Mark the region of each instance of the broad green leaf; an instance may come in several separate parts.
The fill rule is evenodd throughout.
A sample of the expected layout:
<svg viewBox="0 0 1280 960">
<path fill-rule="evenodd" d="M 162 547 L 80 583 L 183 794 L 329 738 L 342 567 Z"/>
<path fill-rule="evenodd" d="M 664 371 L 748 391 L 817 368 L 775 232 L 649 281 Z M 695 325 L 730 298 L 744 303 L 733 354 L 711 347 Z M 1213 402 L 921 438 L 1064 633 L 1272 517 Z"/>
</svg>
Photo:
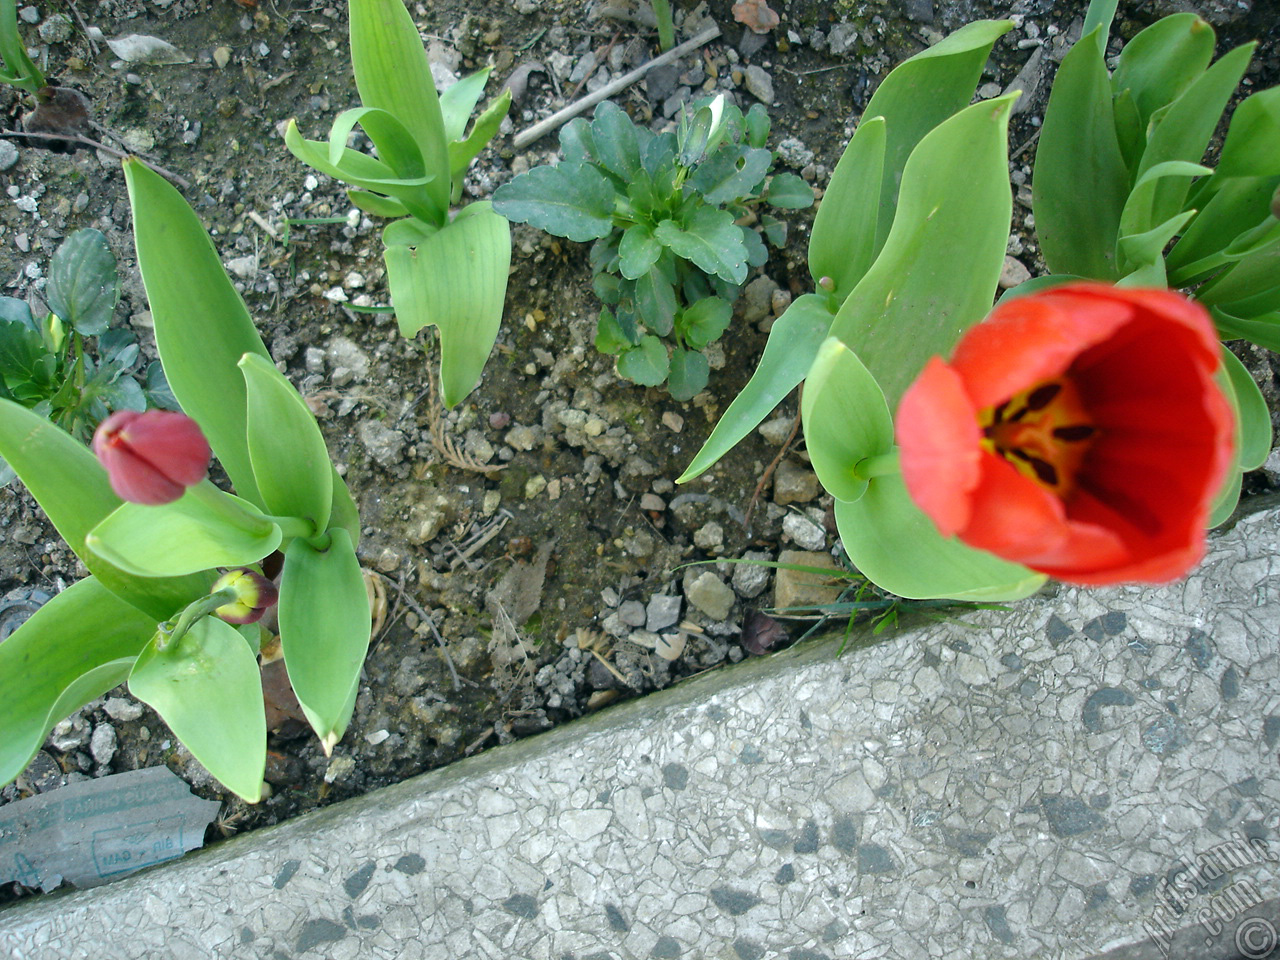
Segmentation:
<svg viewBox="0 0 1280 960">
<path fill-rule="evenodd" d="M 458 80 L 438 95 L 442 118 L 444 139 L 448 142 L 463 140 L 468 121 L 482 95 L 492 69 L 487 67 Z"/>
<path fill-rule="evenodd" d="M 157 620 L 121 599 L 90 575 L 55 596 L 0 644 L 0 730 L 0 784 L 9 783 L 23 770 L 54 725 L 66 715 L 125 680 L 131 662 L 154 632 Z"/>
<path fill-rule="evenodd" d="M 1007 176 L 1006 131 L 1013 95 L 974 104 L 940 125 L 921 141 L 905 167 L 894 225 L 876 261 L 841 306 L 830 332 L 853 350 L 878 381 L 891 408 L 932 355 L 948 355 L 962 333 L 989 312 L 1004 260 L 1011 213 L 1011 197 Z"/>
<path fill-rule="evenodd" d="M 39 376 L 43 358 L 48 355 L 38 332 L 19 321 L 0 318 L 0 384 L 6 376 L 11 380 L 31 382 Z"/>
<path fill-rule="evenodd" d="M 619 270 L 626 279 L 637 279 L 649 271 L 662 253 L 663 247 L 654 237 L 652 228 L 649 224 L 637 223 L 628 227 L 624 232 L 618 248 L 619 256 Z"/>
<path fill-rule="evenodd" d="M 1218 308 L 1209 308 L 1218 332 L 1222 340 L 1245 339 L 1274 352 L 1280 353 L 1280 312 L 1254 319 L 1243 319 L 1229 314 Z"/>
<path fill-rule="evenodd" d="M 388 247 L 400 245 L 407 246 L 417 246 L 423 243 L 436 234 L 441 228 L 413 217 L 402 219 L 387 225 L 382 232 L 382 239 L 384 246 Z"/>
<path fill-rule="evenodd" d="M 591 124 L 591 132 L 599 165 L 617 177 L 624 184 L 632 182 L 643 169 L 641 157 L 641 136 L 636 126 L 624 110 L 609 100 L 605 100 L 596 107 Z"/>
<path fill-rule="evenodd" d="M 744 122 L 747 142 L 751 147 L 760 148 L 765 147 L 770 129 L 770 121 L 767 110 L 762 104 L 756 103 L 745 113 Z"/>
<path fill-rule="evenodd" d="M 1256 43 L 1249 43 L 1236 48 L 1217 61 L 1176 100 L 1169 106 L 1150 134 L 1138 171 L 1139 176 L 1166 161 L 1185 161 L 1194 163 L 1200 161 L 1225 108 L 1248 66 Z M 1154 222 L 1162 222 L 1181 210 L 1190 186 L 1185 180 L 1167 178 L 1158 184 L 1154 206 Z"/>
<path fill-rule="evenodd" d="M 881 116 L 861 122 L 836 166 L 814 218 L 808 252 L 809 271 L 816 286 L 825 277 L 830 278 L 837 304 L 842 302 L 871 265 L 875 251 L 881 180 L 886 146 L 885 121 Z"/>
<path fill-rule="evenodd" d="M 1146 232 L 1165 221 L 1157 220 L 1156 197 L 1162 180 L 1172 178 L 1188 178 L 1213 174 L 1212 169 L 1197 164 L 1183 161 L 1168 161 L 1147 170 L 1138 178 L 1123 208 L 1119 226 L 1119 236 L 1132 236 Z"/>
<path fill-rule="evenodd" d="M 660 336 L 667 336 L 673 328 L 678 305 L 674 284 L 663 269 L 659 260 L 651 269 L 636 280 L 634 297 L 636 312 L 649 329 Z"/>
<path fill-rule="evenodd" d="M 1082 32 L 1082 36 L 1088 36 L 1097 26 L 1102 28 L 1102 38 L 1106 37 L 1118 6 L 1118 0 L 1090 0 L 1086 13 Z"/>
<path fill-rule="evenodd" d="M 261 795 L 266 756 L 266 724 L 260 671 L 255 654 L 235 628 L 211 615 L 198 620 L 185 636 L 164 651 L 156 650 L 157 634 L 139 655 L 127 680 L 131 694 L 155 709 L 177 737 L 215 778 L 247 802 L 256 803 Z"/>
<path fill-rule="evenodd" d="M 828 334 L 833 318 L 824 297 L 807 294 L 796 298 L 772 326 L 764 352 L 752 378 L 733 400 L 702 447 L 676 482 L 685 483 L 704 473 L 760 423 L 804 379 Z"/>
<path fill-rule="evenodd" d="M 638 344 L 625 350 L 617 359 L 617 368 L 619 375 L 642 386 L 655 386 L 661 384 L 668 377 L 669 363 L 666 348 L 656 335 L 643 335 Z"/>
<path fill-rule="evenodd" d="M 851 561 L 864 576 L 886 591 L 910 599 L 939 598 L 978 601 L 1007 601 L 1025 598 L 1038 590 L 1048 578 L 1024 567 L 1000 559 L 991 554 L 968 547 L 956 538 L 943 538 L 929 518 L 911 501 L 900 475 L 872 478 L 864 495 L 854 502 L 838 501 L 835 505 L 835 518 L 842 542 Z"/>
<path fill-rule="evenodd" d="M 597 330 L 594 341 L 594 345 L 598 351 L 607 355 L 617 355 L 631 345 L 631 341 L 626 335 L 612 311 L 605 307 L 600 311 L 597 323 Z"/>
<path fill-rule="evenodd" d="M 1217 169 L 1221 177 L 1267 177 L 1280 175 L 1280 86 L 1249 95 L 1233 112 Z"/>
<path fill-rule="evenodd" d="M 1236 461 L 1239 468 L 1246 471 L 1260 468 L 1270 454 L 1272 443 L 1272 426 L 1267 402 L 1256 383 L 1243 364 L 1230 350 L 1222 346 L 1223 365 L 1220 380 L 1225 379 L 1229 386 L 1228 392 L 1237 416 Z"/>
<path fill-rule="evenodd" d="M 105 562 L 85 545 L 86 534 L 123 503 L 112 491 L 105 471 L 91 452 L 45 418 L 12 402 L 0 400 L 0 456 L 15 470 L 67 544 L 103 586 L 158 621 L 207 591 L 213 578 L 205 574 L 189 577 L 136 578 Z"/>
<path fill-rule="evenodd" d="M 329 530 L 340 527 L 346 531 L 352 543 L 358 546 L 361 534 L 361 525 L 358 510 L 350 493 L 342 477 L 333 469 L 332 485 L 333 493 L 329 524 Z"/>
<path fill-rule="evenodd" d="M 1270 245 L 1247 255 L 1235 262 L 1231 268 L 1197 290 L 1196 299 L 1205 304 L 1220 307 L 1238 317 L 1249 318 L 1280 309 L 1280 246 Z"/>
<path fill-rule="evenodd" d="M 674 347 L 670 357 L 668 391 L 672 398 L 680 403 L 690 400 L 705 388 L 709 377 L 709 364 L 707 359 L 701 352 Z"/>
<path fill-rule="evenodd" d="M 290 382 L 268 361 L 255 354 L 246 354 L 239 364 L 246 386 L 248 399 L 247 442 L 257 484 L 267 511 L 271 514 L 309 519 L 317 535 L 327 529 L 332 501 L 333 472 L 325 442 L 314 416 Z"/>
<path fill-rule="evenodd" d="M 351 0 L 349 6 L 351 62 L 361 101 L 364 106 L 381 108 L 399 119 L 409 131 L 421 151 L 426 170 L 435 177 L 425 186 L 436 216 L 424 218 L 441 224 L 446 220 L 450 197 L 449 161 L 440 101 L 433 82 L 429 62 L 416 26 L 402 0 Z"/>
<path fill-rule="evenodd" d="M 576 117 L 562 127 L 559 136 L 560 149 L 565 162 L 585 163 L 597 160 L 590 121 L 583 117 Z"/>
<path fill-rule="evenodd" d="M 1193 209 L 1180 214 L 1142 234 L 1122 235 L 1118 243 L 1118 251 L 1123 270 L 1131 272 L 1142 267 L 1152 267 L 1159 263 L 1162 277 L 1164 273 L 1164 265 L 1162 259 L 1162 252 L 1170 241 L 1195 214 Z"/>
<path fill-rule="evenodd" d="M 437 325 L 441 343 L 441 391 L 446 406 L 453 407 L 477 385 L 501 324 L 511 252 L 510 228 L 506 220 L 494 213 L 486 202 L 470 203 L 451 224 L 416 247 L 388 246 L 385 251 L 388 285 L 402 335 L 412 338 L 425 324 Z"/>
<path fill-rule="evenodd" d="M 61 244 L 51 259 L 45 293 L 51 310 L 79 333 L 87 336 L 100 334 L 109 327 L 120 292 L 120 283 L 114 257 L 104 235 L 96 229 L 88 228 L 76 231 Z"/>
<path fill-rule="evenodd" d="M 547 232 L 579 242 L 606 237 L 611 232 L 616 193 L 611 182 L 588 163 L 566 161 L 556 166 L 535 167 L 498 188 L 493 195 L 493 209 L 511 221 L 528 223 Z"/>
<path fill-rule="evenodd" d="M 761 234 L 753 228 L 739 225 L 739 229 L 742 235 L 742 240 L 746 249 L 747 262 L 749 267 L 761 267 L 767 262 L 769 254 Z"/>
<path fill-rule="evenodd" d="M 1067 283 L 1083 279 L 1075 276 L 1054 274 L 1040 277 L 1034 277 L 1004 292 L 997 301 L 997 306 L 1008 300 L 1014 299 Z"/>
<path fill-rule="evenodd" d="M 1153 113 L 1181 95 L 1208 67 L 1214 51 L 1215 35 L 1209 24 L 1192 12 L 1165 16 L 1140 32 L 1124 46 L 1111 82 L 1115 95 L 1129 90 L 1137 110 L 1140 130 L 1145 128 Z"/>
<path fill-rule="evenodd" d="M 138 261 L 151 309 L 159 353 L 171 387 L 184 412 L 197 421 L 239 495 L 261 506 L 246 443 L 246 393 L 237 363 L 246 352 L 271 359 L 243 303 L 224 270 L 214 246 L 194 212 L 173 186 L 135 159 L 126 159 L 123 164 L 132 208 Z"/>
<path fill-rule="evenodd" d="M 1263 222 L 1269 216 L 1271 198 L 1280 186 L 1280 175 L 1267 177 L 1245 177 L 1224 179 L 1166 257 L 1174 284 L 1182 287 L 1204 272 L 1218 269 L 1227 262 L 1221 255 L 1243 231 L 1246 226 Z M 1220 180 L 1221 171 L 1211 179 Z"/>
<path fill-rule="evenodd" d="M 749 196 L 754 187 L 763 181 L 772 164 L 773 156 L 770 150 L 752 148 L 738 149 L 725 147 L 697 166 L 695 173 L 687 181 L 689 186 L 705 203 L 717 206 Z"/>
<path fill-rule="evenodd" d="M 801 406 L 806 444 L 814 469 L 826 490 L 838 500 L 853 501 L 865 494 L 869 483 L 856 472 L 861 460 L 890 452 L 893 446 L 894 436 L 893 420 L 878 384 L 856 355 L 835 337 L 830 337 L 821 347 L 807 376 Z"/>
<path fill-rule="evenodd" d="M 718 297 L 707 297 L 698 300 L 682 311 L 677 325 L 678 333 L 688 344 L 700 350 L 719 338 L 732 320 L 733 306 L 729 301 Z"/>
<path fill-rule="evenodd" d="M 1130 90 L 1125 89 L 1115 96 L 1112 103 L 1117 141 L 1127 170 L 1131 173 L 1137 170 L 1146 144 L 1147 127 L 1142 121 Z"/>
<path fill-rule="evenodd" d="M 368 598 L 360 565 L 345 529 L 334 529 L 329 547 L 321 551 L 302 539 L 294 539 L 287 549 L 280 586 L 279 617 L 281 643 L 289 678 L 305 714 L 328 754 L 346 729 L 370 636 L 371 622 Z"/>
<path fill-rule="evenodd" d="M 408 210 L 400 201 L 368 191 L 352 188 L 347 191 L 348 198 L 354 206 L 364 212 L 374 216 L 393 218 L 400 218 L 408 216 Z"/>
<path fill-rule="evenodd" d="M 786 245 L 787 233 L 787 223 L 769 214 L 761 214 L 760 219 L 761 227 L 765 237 L 774 247 L 781 248 Z"/>
<path fill-rule="evenodd" d="M 464 140 L 448 142 L 448 151 L 450 166 L 450 176 L 453 184 L 452 193 L 452 200 L 456 203 L 460 197 L 463 177 L 472 160 L 478 155 L 497 133 L 511 106 L 511 92 L 507 88 L 501 95 L 488 105 L 476 120 L 469 135 Z"/>
<path fill-rule="evenodd" d="M 437 175 L 437 171 L 428 171 L 421 151 L 408 130 L 398 118 L 384 110 L 373 107 L 359 107 L 344 111 L 336 117 L 331 127 L 328 149 L 328 163 L 338 169 L 346 154 L 348 136 L 357 125 L 362 126 L 377 150 L 380 160 L 391 168 L 398 178 L 410 179 Z"/>
<path fill-rule="evenodd" d="M 965 25 L 937 43 L 899 65 L 885 78 L 869 102 L 863 114 L 864 120 L 883 116 L 886 121 L 886 139 L 874 252 L 878 252 L 889 232 L 902 172 L 909 156 L 921 139 L 938 125 L 969 104 L 995 41 L 1014 26 L 1007 21 L 978 21 Z"/>
<path fill-rule="evenodd" d="M 732 214 L 726 210 L 704 206 L 696 209 L 686 224 L 682 225 L 672 220 L 665 220 L 658 224 L 653 236 L 679 257 L 691 261 L 707 274 L 715 274 L 732 283 L 744 282 L 748 271 L 746 251 Z"/>
<path fill-rule="evenodd" d="M 182 576 L 221 567 L 245 566 L 259 561 L 281 545 L 281 528 L 265 520 L 252 504 L 226 493 L 204 481 L 175 501 L 157 507 L 125 502 L 88 532 L 85 539 L 89 550 L 122 570 L 140 577 Z"/>
<path fill-rule="evenodd" d="M 1052 272 L 1112 281 L 1118 277 L 1115 248 L 1121 214 L 1129 191 L 1129 175 L 1117 139 L 1110 80 L 1104 62 L 1105 28 L 1100 28 L 1077 42 L 1062 61 L 1053 85 L 1037 149 L 1033 183 L 1033 211 L 1042 253 Z"/>
<path fill-rule="evenodd" d="M 813 189 L 801 177 L 786 172 L 773 175 L 766 190 L 764 198 L 769 204 L 784 209 L 806 209 L 814 204 Z"/>
<path fill-rule="evenodd" d="M 1211 507 L 1207 525 L 1211 529 L 1224 523 L 1232 516 L 1239 501 L 1242 487 L 1243 473 L 1238 469 L 1232 469 L 1229 474 Z"/>
</svg>

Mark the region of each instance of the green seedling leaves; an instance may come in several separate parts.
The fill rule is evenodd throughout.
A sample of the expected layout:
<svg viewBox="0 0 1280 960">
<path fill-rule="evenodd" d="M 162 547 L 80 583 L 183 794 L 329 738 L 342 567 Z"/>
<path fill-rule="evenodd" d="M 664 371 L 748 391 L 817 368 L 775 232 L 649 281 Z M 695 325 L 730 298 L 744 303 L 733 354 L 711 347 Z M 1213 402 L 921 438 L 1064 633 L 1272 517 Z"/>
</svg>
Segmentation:
<svg viewBox="0 0 1280 960">
<path fill-rule="evenodd" d="M 780 173 L 773 176 L 765 193 L 766 201 L 776 207 L 787 209 L 805 209 L 813 205 L 814 197 L 812 188 L 799 176 L 789 173 Z"/>
<path fill-rule="evenodd" d="M 51 310 L 83 336 L 98 335 L 108 328 L 121 291 L 114 257 L 103 234 L 96 229 L 86 228 L 75 232 L 61 244 L 51 259 L 46 294 Z"/>
<path fill-rule="evenodd" d="M 588 163 L 567 161 L 553 167 L 536 167 L 498 188 L 493 197 L 493 208 L 509 220 L 528 223 L 550 233 L 580 242 L 606 237 L 612 230 L 615 193 L 612 183 Z"/>
<path fill-rule="evenodd" d="M 971 548 L 954 538 L 943 538 L 931 520 L 911 500 L 899 475 L 872 478 L 864 495 L 854 502 L 836 500 L 835 517 L 841 541 L 857 569 L 880 588 L 907 599 L 941 598 L 974 601 L 1007 601 L 1025 598 L 1040 588 L 1047 578 L 1024 567 L 1001 560 L 991 554 Z"/>
<path fill-rule="evenodd" d="M 649 271 L 664 251 L 662 245 L 654 238 L 653 229 L 648 223 L 637 223 L 627 228 L 622 235 L 618 248 L 619 260 L 618 269 L 624 278 L 636 280 Z"/>
<path fill-rule="evenodd" d="M 837 304 L 842 302 L 871 265 L 876 245 L 880 192 L 886 145 L 885 121 L 883 117 L 875 117 L 861 122 L 837 164 L 813 223 L 808 254 L 809 270 L 815 286 L 825 277 L 830 279 Z"/>
<path fill-rule="evenodd" d="M 684 224 L 668 219 L 658 224 L 654 232 L 656 239 L 678 256 L 694 263 L 706 273 L 717 275 L 734 284 L 742 283 L 746 278 L 748 268 L 745 248 L 739 231 L 730 212 L 712 207 L 701 206 L 696 209 Z"/>
<path fill-rule="evenodd" d="M 281 642 L 290 680 L 304 712 L 328 754 L 341 737 L 351 716 L 360 670 L 369 644 L 371 623 L 368 597 L 359 563 L 348 535 L 341 529 L 333 529 L 329 546 L 322 550 L 299 538 L 289 544 L 280 585 L 279 616 Z"/>
<path fill-rule="evenodd" d="M 368 191 L 353 188 L 347 191 L 348 198 L 355 207 L 374 216 L 393 218 L 407 217 L 409 213 L 408 209 L 398 200 Z"/>
<path fill-rule="evenodd" d="M 333 492 L 333 474 L 325 442 L 314 417 L 292 385 L 271 363 L 255 354 L 246 354 L 238 364 L 245 381 L 248 399 L 247 442 L 256 481 L 266 509 L 274 515 L 297 517 L 309 520 L 316 535 L 328 527 Z"/>
<path fill-rule="evenodd" d="M 226 274 L 213 244 L 190 206 L 167 181 L 135 160 L 125 159 L 124 168 L 132 209 L 139 266 L 150 304 L 158 349 L 171 387 L 184 411 L 198 422 L 238 493 L 244 498 L 261 506 L 247 447 L 246 434 L 246 390 L 236 364 L 246 352 L 270 358 L 244 304 Z"/>
<path fill-rule="evenodd" d="M 156 629 L 156 620 L 119 598 L 90 575 L 52 598 L 0 645 L 0 728 L 6 732 L 0 740 L 0 784 L 9 783 L 23 770 L 57 721 L 126 680 L 133 661 Z"/>
<path fill-rule="evenodd" d="M 906 165 L 893 227 L 876 261 L 842 305 L 830 332 L 851 348 L 874 375 L 892 408 L 931 355 L 948 355 L 961 333 L 988 313 L 1003 263 L 1011 213 L 1011 199 L 1007 176 L 1006 131 L 1013 95 L 977 103 L 953 116 L 923 138 Z M 964 249 L 965 257 L 953 257 L 949 252 Z"/>
<path fill-rule="evenodd" d="M 204 481 L 175 501 L 155 507 L 125 502 L 86 534 L 86 544 L 91 551 L 118 568 L 139 577 L 181 576 L 223 567 L 244 566 L 257 562 L 281 545 L 281 528 L 263 519 L 256 523 L 240 518 L 241 511 L 251 518 L 263 516 L 252 504 L 221 491 Z"/>
<path fill-rule="evenodd" d="M 664 268 L 661 257 L 653 268 L 635 281 L 634 294 L 636 312 L 650 330 L 660 336 L 667 336 L 673 329 L 678 306 L 678 299 L 673 279 Z"/>
<path fill-rule="evenodd" d="M 591 122 L 581 116 L 570 121 L 562 127 L 559 136 L 560 149 L 566 163 L 588 163 L 597 160 L 594 141 L 591 130 Z"/>
<path fill-rule="evenodd" d="M 448 152 L 452 185 L 452 202 L 457 203 L 461 195 L 463 177 L 471 162 L 495 136 L 508 112 L 512 101 L 511 92 L 508 88 L 478 116 L 473 125 L 471 133 L 464 139 L 448 142 Z"/>
<path fill-rule="evenodd" d="M 681 313 L 677 326 L 677 332 L 682 339 L 691 346 L 700 350 L 719 338 L 732 319 L 733 305 L 728 301 L 718 297 L 706 297 L 695 302 Z"/>
<path fill-rule="evenodd" d="M 801 407 L 807 448 L 815 471 L 826 490 L 840 501 L 854 501 L 864 495 L 869 483 L 857 473 L 859 463 L 868 458 L 888 453 L 893 447 L 893 420 L 880 387 L 856 355 L 834 336 L 824 342 L 808 373 Z"/>
<path fill-rule="evenodd" d="M 184 745 L 223 785 L 251 804 L 261 797 L 266 755 L 266 724 L 260 673 L 255 653 L 232 626 L 214 617 L 205 617 L 197 621 L 185 636 L 162 651 L 157 646 L 164 636 L 158 633 L 139 655 L 127 679 L 131 694 L 154 708 Z"/>
<path fill-rule="evenodd" d="M 596 349 L 600 352 L 607 355 L 617 355 L 631 345 L 632 341 L 627 335 L 613 313 L 607 307 L 603 307 L 600 312 L 597 323 L 597 330 L 594 342 Z"/>
<path fill-rule="evenodd" d="M 657 386 L 667 379 L 669 368 L 669 362 L 666 348 L 657 336 L 647 334 L 642 336 L 637 344 L 624 350 L 617 360 L 617 368 L 619 375 L 642 386 Z"/>
<path fill-rule="evenodd" d="M 751 379 L 729 406 L 702 447 L 677 482 L 688 482 L 705 472 L 749 433 L 804 379 L 828 334 L 833 318 L 824 298 L 813 294 L 806 294 L 794 300 L 773 325 L 761 360 Z"/>
<path fill-rule="evenodd" d="M 402 336 L 413 337 L 425 324 L 437 325 L 441 342 L 441 391 L 446 406 L 455 406 L 476 386 L 495 341 L 501 320 L 511 253 L 510 227 L 506 220 L 495 213 L 488 203 L 480 202 L 469 204 L 449 226 L 415 246 L 388 246 L 384 254 L 391 297 Z"/>
<path fill-rule="evenodd" d="M 624 110 L 606 99 L 597 106 L 591 124 L 591 131 L 597 161 L 601 167 L 618 178 L 621 184 L 631 183 L 642 171 L 642 150 L 652 136 L 647 129 L 643 131 L 634 124 Z"/>
<path fill-rule="evenodd" d="M 706 203 L 717 205 L 737 200 L 750 194 L 765 178 L 773 162 L 772 152 L 764 149 L 747 148 L 743 150 L 724 149 L 715 154 L 699 166 L 688 182 Z"/>
<path fill-rule="evenodd" d="M 679 347 L 674 347 L 670 356 L 668 376 L 669 381 L 668 390 L 672 398 L 679 402 L 684 402 L 690 400 L 705 388 L 709 377 L 709 362 L 703 353 Z"/>
</svg>

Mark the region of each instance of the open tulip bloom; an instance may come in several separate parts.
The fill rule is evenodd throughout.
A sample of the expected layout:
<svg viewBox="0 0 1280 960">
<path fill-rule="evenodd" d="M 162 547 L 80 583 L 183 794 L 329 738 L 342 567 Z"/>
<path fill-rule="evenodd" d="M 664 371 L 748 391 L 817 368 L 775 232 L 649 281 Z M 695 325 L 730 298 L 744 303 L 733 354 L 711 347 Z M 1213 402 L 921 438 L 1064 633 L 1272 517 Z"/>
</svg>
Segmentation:
<svg viewBox="0 0 1280 960">
<path fill-rule="evenodd" d="M 895 423 L 903 480 L 913 500 L 945 535 L 1061 580 L 1079 584 L 1170 581 L 1186 574 L 1201 558 L 1211 508 L 1233 462 L 1233 420 L 1229 404 L 1215 380 L 1221 351 L 1210 318 L 1200 306 L 1168 290 L 1126 289 L 1077 282 L 1008 301 L 963 336 L 949 363 L 935 356 L 903 396 Z"/>
</svg>

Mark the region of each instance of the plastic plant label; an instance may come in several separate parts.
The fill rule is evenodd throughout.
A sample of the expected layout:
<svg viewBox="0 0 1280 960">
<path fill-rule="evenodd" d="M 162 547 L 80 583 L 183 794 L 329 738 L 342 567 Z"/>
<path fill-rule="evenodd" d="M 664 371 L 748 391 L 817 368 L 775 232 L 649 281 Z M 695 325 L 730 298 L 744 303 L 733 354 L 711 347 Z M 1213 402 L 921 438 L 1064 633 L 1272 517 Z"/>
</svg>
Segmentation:
<svg viewBox="0 0 1280 960">
<path fill-rule="evenodd" d="M 0 808 L 0 883 L 16 882 L 48 892 L 65 882 L 80 888 L 96 886 L 179 856 L 202 845 L 206 827 L 216 817 L 221 804 L 193 796 L 187 784 L 165 767 L 152 767 L 72 784 Z"/>
</svg>

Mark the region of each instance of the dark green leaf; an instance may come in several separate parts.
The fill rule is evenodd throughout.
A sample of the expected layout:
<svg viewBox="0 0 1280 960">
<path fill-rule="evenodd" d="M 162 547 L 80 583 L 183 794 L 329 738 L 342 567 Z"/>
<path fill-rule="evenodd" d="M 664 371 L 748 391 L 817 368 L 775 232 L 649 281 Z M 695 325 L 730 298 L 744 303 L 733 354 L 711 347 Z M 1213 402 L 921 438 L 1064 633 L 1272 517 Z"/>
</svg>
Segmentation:
<svg viewBox="0 0 1280 960">
<path fill-rule="evenodd" d="M 1280 353 L 1280 312 L 1254 319 L 1242 319 L 1228 314 L 1217 308 L 1210 308 L 1219 336 L 1224 340 L 1245 339 L 1274 352 Z"/>
<path fill-rule="evenodd" d="M 616 195 L 614 185 L 592 166 L 584 163 L 565 162 L 555 166 L 536 167 L 501 186 L 494 192 L 493 207 L 498 213 L 512 221 L 529 223 L 550 233 L 580 242 L 605 237 L 613 228 L 612 218 Z"/>
<path fill-rule="evenodd" d="M 727 211 L 710 207 L 700 207 L 683 227 L 673 220 L 663 220 L 655 231 L 655 237 L 677 255 L 694 263 L 706 273 L 718 275 L 734 283 L 741 283 L 747 276 L 746 251 L 732 214 Z"/>
<path fill-rule="evenodd" d="M 1272 426 L 1267 402 L 1254 380 L 1242 363 L 1230 350 L 1222 346 L 1223 367 L 1221 376 L 1229 381 L 1230 394 L 1237 416 L 1237 442 L 1236 461 L 1239 468 L 1246 471 L 1260 468 L 1270 453 L 1272 445 Z"/>
<path fill-rule="evenodd" d="M 769 254 L 763 240 L 760 235 L 755 229 L 744 226 L 739 226 L 747 253 L 747 262 L 749 267 L 761 267 L 767 262 Z"/>
<path fill-rule="evenodd" d="M 21 322 L 0 319 L 0 376 L 12 382 L 22 381 L 31 382 L 36 379 L 41 362 L 47 355 L 40 335 Z"/>
<path fill-rule="evenodd" d="M 653 137 L 645 146 L 643 152 L 643 166 L 645 171 L 653 181 L 668 190 L 672 188 L 678 145 L 675 133 L 666 133 Z"/>
<path fill-rule="evenodd" d="M 607 307 L 601 309 L 597 323 L 597 330 L 594 342 L 596 348 L 599 352 L 609 355 L 617 355 L 633 343 L 626 335 L 612 312 Z"/>
<path fill-rule="evenodd" d="M 800 177 L 794 174 L 784 172 L 774 175 L 769 184 L 765 194 L 766 201 L 776 207 L 787 209 L 805 209 L 813 205 L 814 197 L 812 188 Z"/>
<path fill-rule="evenodd" d="M 769 214 L 761 214 L 760 221 L 765 238 L 776 248 L 781 248 L 786 245 L 787 231 L 787 223 Z"/>
<path fill-rule="evenodd" d="M 687 182 L 693 190 L 700 195 L 705 203 L 713 205 L 723 205 L 752 195 L 753 189 L 761 183 L 772 165 L 772 152 L 764 149 L 725 147 L 700 164 Z"/>
<path fill-rule="evenodd" d="M 180 410 L 180 407 L 170 388 L 164 373 L 162 365 L 159 361 L 153 361 L 146 367 L 145 380 L 145 392 L 147 399 L 151 406 L 167 410 Z"/>
<path fill-rule="evenodd" d="M 681 313 L 678 326 L 680 336 L 691 346 L 700 350 L 720 337 L 732 319 L 733 306 L 729 301 L 716 297 L 709 297 L 699 300 L 691 305 Z"/>
<path fill-rule="evenodd" d="M 606 304 L 617 304 L 621 298 L 620 283 L 619 277 L 609 273 L 597 273 L 593 278 L 592 284 L 593 290 L 598 298 Z"/>
<path fill-rule="evenodd" d="M 108 328 L 121 291 L 114 257 L 104 235 L 96 229 L 87 228 L 78 231 L 63 241 L 51 260 L 46 292 L 51 310 L 83 336 L 96 335 Z"/>
<path fill-rule="evenodd" d="M 622 276 L 628 279 L 636 279 L 649 271 L 663 251 L 662 245 L 654 238 L 652 226 L 639 222 L 627 228 L 624 232 L 618 248 L 619 260 L 618 266 Z"/>
<path fill-rule="evenodd" d="M 674 287 L 664 272 L 656 266 L 635 281 L 635 307 L 640 319 L 648 329 L 659 336 L 666 336 L 672 331 L 677 307 L 677 300 Z"/>
<path fill-rule="evenodd" d="M 588 162 L 597 160 L 590 121 L 578 116 L 562 127 L 559 136 L 561 150 L 565 162 Z"/>
<path fill-rule="evenodd" d="M 1280 174 L 1280 85 L 1252 95 L 1242 102 L 1233 112 L 1217 169 L 1220 177 L 1269 176 Z"/>
<path fill-rule="evenodd" d="M 770 128 L 770 121 L 766 109 L 762 104 L 756 103 L 747 112 L 744 119 L 747 141 L 750 146 L 756 148 L 763 148 L 766 144 Z"/>
<path fill-rule="evenodd" d="M 624 351 L 617 360 L 617 367 L 619 375 L 640 385 L 647 386 L 655 386 L 660 384 L 667 378 L 669 366 L 666 348 L 658 337 L 653 335 L 645 335 L 640 340 L 639 344 Z"/>
<path fill-rule="evenodd" d="M 597 106 L 590 126 L 599 164 L 620 179 L 622 183 L 630 183 L 642 169 L 640 136 L 636 126 L 624 110 L 606 99 Z"/>
<path fill-rule="evenodd" d="M 32 316 L 29 304 L 25 301 L 16 298 L 0 296 L 0 321 L 17 322 L 34 332 L 39 333 L 39 326 Z"/>
<path fill-rule="evenodd" d="M 690 400 L 705 388 L 709 375 L 709 364 L 707 358 L 700 352 L 692 351 L 677 347 L 671 351 L 668 390 L 673 399 L 682 402 Z"/>
</svg>

